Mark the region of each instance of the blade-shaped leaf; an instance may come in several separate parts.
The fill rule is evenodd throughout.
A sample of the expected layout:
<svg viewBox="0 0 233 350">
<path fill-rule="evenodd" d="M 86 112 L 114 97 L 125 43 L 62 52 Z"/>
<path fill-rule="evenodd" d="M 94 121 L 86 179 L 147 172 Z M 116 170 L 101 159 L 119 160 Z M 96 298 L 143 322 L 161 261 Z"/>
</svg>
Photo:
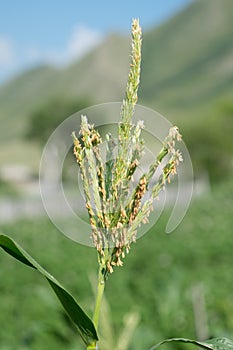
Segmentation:
<svg viewBox="0 0 233 350">
<path fill-rule="evenodd" d="M 0 247 L 4 249 L 5 251 L 16 259 L 28 266 L 32 267 L 41 273 L 48 281 L 69 316 L 76 325 L 81 336 L 85 343 L 86 344 L 90 344 L 98 340 L 97 333 L 93 323 L 78 304 L 69 292 L 51 275 L 34 260 L 23 248 L 12 239 L 5 235 L 0 235 Z"/>
<path fill-rule="evenodd" d="M 208 340 L 204 342 L 182 338 L 173 338 L 164 340 L 150 348 L 150 350 L 154 350 L 156 349 L 164 343 L 173 342 L 190 343 L 202 348 L 206 349 L 217 350 L 232 350 L 233 348 L 233 341 L 227 338 L 223 337 L 218 337 L 220 338 L 215 338 Z"/>
</svg>

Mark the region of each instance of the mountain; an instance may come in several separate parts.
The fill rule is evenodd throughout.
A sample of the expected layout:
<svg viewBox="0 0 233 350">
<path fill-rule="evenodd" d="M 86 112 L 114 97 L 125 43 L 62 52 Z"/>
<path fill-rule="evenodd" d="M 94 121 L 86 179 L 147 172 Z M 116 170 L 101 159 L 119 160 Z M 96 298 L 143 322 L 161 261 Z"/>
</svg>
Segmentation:
<svg viewBox="0 0 233 350">
<path fill-rule="evenodd" d="M 27 71 L 0 88 L 0 115 L 2 127 L 1 140 L 4 141 L 10 136 L 15 136 L 23 134 L 27 122 L 27 118 L 32 112 L 51 99 L 61 97 L 66 98 L 75 98 L 91 97 L 91 101 L 94 103 L 106 102 L 114 100 L 121 100 L 123 96 L 128 72 L 130 48 L 129 45 L 129 39 L 116 35 L 110 35 L 98 48 L 88 54 L 80 61 L 69 66 L 64 69 L 56 69 L 50 66 L 41 66 L 31 70 Z"/>
<path fill-rule="evenodd" d="M 149 106 L 159 111 L 173 121 L 187 129 L 198 124 L 206 123 L 205 126 L 213 122 L 219 127 L 219 118 L 217 121 L 218 106 L 221 101 L 230 101 L 233 93 L 233 28 L 232 24 L 233 12 L 233 1 L 225 0 L 196 0 L 181 12 L 157 28 L 153 28 L 143 35 L 143 54 L 141 84 L 139 94 L 139 103 Z M 111 34 L 97 47 L 80 60 L 67 67 L 60 69 L 49 66 L 41 66 L 24 73 L 0 87 L 0 118 L 1 122 L 0 137 L 0 165 L 7 157 L 7 152 L 12 151 L 7 158 L 15 160 L 15 150 L 18 141 L 22 139 L 31 113 L 52 98 L 66 97 L 80 99 L 88 97 L 93 104 L 112 101 L 121 101 L 124 94 L 130 58 L 130 38 L 115 34 Z M 21 149 L 22 153 L 27 152 L 28 145 Z"/>
<path fill-rule="evenodd" d="M 156 28 L 145 34 L 143 50 L 143 69 L 141 91 L 144 101 L 155 107 L 157 103 L 165 108 L 188 111 L 194 109 L 211 102 L 215 99 L 230 93 L 233 89 L 233 28 L 232 24 L 233 8 L 233 2 L 228 0 L 199 0 L 192 3 L 189 7 L 166 23 L 158 28 Z"/>
</svg>

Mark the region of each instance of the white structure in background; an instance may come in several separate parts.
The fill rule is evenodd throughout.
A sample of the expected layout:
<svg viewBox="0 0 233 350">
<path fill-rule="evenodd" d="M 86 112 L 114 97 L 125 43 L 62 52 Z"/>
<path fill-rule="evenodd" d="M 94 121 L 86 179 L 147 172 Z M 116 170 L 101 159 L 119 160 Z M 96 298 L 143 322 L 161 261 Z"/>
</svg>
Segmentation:
<svg viewBox="0 0 233 350">
<path fill-rule="evenodd" d="M 7 165 L 2 165 L 0 169 L 0 179 L 1 179 L 7 182 L 17 184 L 21 184 L 26 182 L 29 181 L 32 175 L 31 172 L 30 167 L 29 167 L 25 165 L 9 164 L 5 164 Z"/>
</svg>

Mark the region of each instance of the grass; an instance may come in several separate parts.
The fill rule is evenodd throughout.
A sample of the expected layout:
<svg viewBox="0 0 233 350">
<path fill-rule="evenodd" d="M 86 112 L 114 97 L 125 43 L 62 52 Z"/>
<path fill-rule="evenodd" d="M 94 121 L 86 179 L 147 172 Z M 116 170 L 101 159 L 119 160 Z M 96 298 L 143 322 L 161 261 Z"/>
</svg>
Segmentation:
<svg viewBox="0 0 233 350">
<path fill-rule="evenodd" d="M 38 144 L 24 140 L 15 140 L 9 143 L 2 143 L 0 151 L 0 162 L 1 166 L 14 165 L 25 165 L 29 167 L 29 171 L 31 171 L 38 175 L 41 155 L 43 150 Z"/>
<path fill-rule="evenodd" d="M 130 347 L 137 350 L 149 349 L 150 345 L 164 338 L 175 336 L 196 337 L 191 293 L 193 286 L 201 284 L 204 290 L 210 336 L 233 336 L 233 311 L 231 293 L 233 285 L 232 273 L 233 255 L 232 224 L 233 184 L 229 183 L 222 186 L 213 193 L 200 200 L 194 202 L 179 228 L 172 235 L 164 235 L 164 230 L 168 213 L 164 214 L 156 226 L 133 246 L 131 252 L 124 263 L 125 267 L 114 272 L 114 278 L 109 278 L 106 290 L 106 297 L 110 306 L 114 331 L 117 334 L 122 326 L 126 310 L 139 312 L 141 318 Z M 1 349 L 38 350 L 42 348 L 48 350 L 52 348 L 74 350 L 77 340 L 72 328 L 45 282 L 31 270 L 25 268 L 8 257 L 1 250 L 0 257 L 0 284 L 1 298 L 0 329 Z M 1 231 L 10 235 L 31 252 L 36 259 L 68 288 L 91 314 L 93 297 L 89 279 L 97 270 L 95 250 L 73 243 L 59 233 L 47 219 L 38 221 L 23 221 L 10 225 L 2 225 Z"/>
<path fill-rule="evenodd" d="M 6 198 L 4 197 L 10 198 L 8 197 L 14 198 L 18 196 L 19 196 L 19 192 L 16 187 L 9 183 L 4 180 L 0 179 L 0 199 L 1 197 Z"/>
</svg>

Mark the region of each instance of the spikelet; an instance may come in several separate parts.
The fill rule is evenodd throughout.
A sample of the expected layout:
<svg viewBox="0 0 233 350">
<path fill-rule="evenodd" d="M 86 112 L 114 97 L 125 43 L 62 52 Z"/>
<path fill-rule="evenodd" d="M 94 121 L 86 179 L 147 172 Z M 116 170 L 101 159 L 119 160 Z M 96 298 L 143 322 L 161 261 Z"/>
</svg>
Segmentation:
<svg viewBox="0 0 233 350">
<path fill-rule="evenodd" d="M 99 133 L 88 121 L 86 116 L 81 117 L 80 139 L 73 132 L 74 152 L 80 170 L 83 183 L 86 205 L 90 220 L 93 242 L 98 252 L 99 262 L 104 272 L 104 277 L 113 272 L 114 267 L 123 265 L 122 259 L 130 251 L 130 246 L 136 239 L 138 228 L 143 224 L 148 222 L 150 213 L 153 209 L 153 203 L 165 186 L 177 172 L 177 167 L 182 160 L 182 156 L 175 143 L 181 141 L 181 136 L 177 127 L 172 127 L 164 141 L 162 147 L 155 160 L 150 166 L 147 172 L 142 175 L 137 183 L 133 183 L 133 176 L 140 163 L 144 150 L 144 142 L 142 138 L 143 121 L 138 121 L 136 125 L 132 124 L 132 119 L 136 103 L 138 98 L 137 93 L 140 80 L 141 48 L 141 30 L 138 20 L 133 20 L 132 27 L 132 47 L 131 62 L 126 91 L 121 110 L 121 119 L 118 126 L 118 141 L 114 140 L 110 134 L 106 134 L 106 158 L 101 157 L 100 146 L 103 142 Z M 150 191 L 148 190 L 157 168 L 162 167 L 160 176 Z M 130 191 L 130 185 L 134 184 L 134 189 Z M 150 195 L 145 201 L 145 193 Z"/>
</svg>

